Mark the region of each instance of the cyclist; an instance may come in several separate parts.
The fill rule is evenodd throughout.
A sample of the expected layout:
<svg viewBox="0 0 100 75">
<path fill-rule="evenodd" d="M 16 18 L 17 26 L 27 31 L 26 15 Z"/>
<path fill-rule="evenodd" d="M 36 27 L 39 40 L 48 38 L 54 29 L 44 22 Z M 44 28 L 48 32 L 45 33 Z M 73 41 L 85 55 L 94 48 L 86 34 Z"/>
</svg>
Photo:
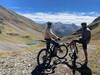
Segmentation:
<svg viewBox="0 0 100 75">
<path fill-rule="evenodd" d="M 78 40 L 74 40 L 74 41 L 82 44 L 83 49 L 85 57 L 85 64 L 89 63 L 88 62 L 88 56 L 87 49 L 87 45 L 90 41 L 91 37 L 91 32 L 89 28 L 87 27 L 87 23 L 83 22 L 85 23 L 81 23 L 82 29 L 81 33 L 80 31 L 81 34 L 81 38 Z"/>
<path fill-rule="evenodd" d="M 52 56 L 56 56 L 57 50 L 56 48 L 60 45 L 56 42 L 56 40 L 60 40 L 60 38 L 53 33 L 52 30 L 52 23 L 51 22 L 47 22 L 47 27 L 45 33 L 45 37 L 44 37 L 46 41 L 46 47 L 48 51 L 50 48 L 50 46 L 51 42 L 54 46 L 55 44 L 55 50 L 53 54 L 55 54 Z"/>
</svg>

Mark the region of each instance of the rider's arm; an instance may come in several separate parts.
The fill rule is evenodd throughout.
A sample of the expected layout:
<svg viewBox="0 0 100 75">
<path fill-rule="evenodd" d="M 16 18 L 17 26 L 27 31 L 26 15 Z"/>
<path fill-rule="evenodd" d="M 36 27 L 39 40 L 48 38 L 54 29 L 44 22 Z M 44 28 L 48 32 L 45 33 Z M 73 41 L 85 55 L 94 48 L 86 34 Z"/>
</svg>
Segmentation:
<svg viewBox="0 0 100 75">
<path fill-rule="evenodd" d="M 79 40 L 82 39 L 82 31 L 78 32 L 78 38 Z"/>
<path fill-rule="evenodd" d="M 57 40 L 59 37 L 54 34 L 52 30 L 50 30 L 50 34 L 53 39 Z"/>
</svg>

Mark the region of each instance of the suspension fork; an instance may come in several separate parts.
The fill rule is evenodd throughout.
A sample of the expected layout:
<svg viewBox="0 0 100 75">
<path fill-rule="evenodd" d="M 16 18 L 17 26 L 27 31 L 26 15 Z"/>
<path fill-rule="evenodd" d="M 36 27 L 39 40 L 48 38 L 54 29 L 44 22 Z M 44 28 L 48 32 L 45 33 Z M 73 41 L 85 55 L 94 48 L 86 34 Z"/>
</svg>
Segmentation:
<svg viewBox="0 0 100 75">
<path fill-rule="evenodd" d="M 72 65 L 73 71 L 72 69 L 73 75 L 75 75 L 76 66 L 76 62 L 77 56 L 75 50 L 72 57 L 73 58 L 72 61 Z"/>
</svg>

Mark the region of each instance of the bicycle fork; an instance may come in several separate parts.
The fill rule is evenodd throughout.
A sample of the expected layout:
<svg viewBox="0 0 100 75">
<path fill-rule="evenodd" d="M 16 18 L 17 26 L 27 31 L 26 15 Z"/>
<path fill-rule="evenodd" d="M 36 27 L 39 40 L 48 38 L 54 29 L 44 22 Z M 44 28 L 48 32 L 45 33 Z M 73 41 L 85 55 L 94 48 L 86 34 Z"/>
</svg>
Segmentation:
<svg viewBox="0 0 100 75">
<path fill-rule="evenodd" d="M 77 66 L 76 65 L 77 56 L 75 52 L 74 52 L 72 56 L 72 65 L 73 71 L 72 69 L 73 75 L 75 75 L 75 71 Z"/>
</svg>

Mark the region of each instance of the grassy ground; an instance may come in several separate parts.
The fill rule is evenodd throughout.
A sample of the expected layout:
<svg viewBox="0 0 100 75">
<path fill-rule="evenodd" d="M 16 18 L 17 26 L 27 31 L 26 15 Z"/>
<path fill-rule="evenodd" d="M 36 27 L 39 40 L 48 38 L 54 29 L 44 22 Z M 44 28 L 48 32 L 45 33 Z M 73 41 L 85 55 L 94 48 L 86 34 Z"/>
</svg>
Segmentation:
<svg viewBox="0 0 100 75">
<path fill-rule="evenodd" d="M 90 60 L 90 64 L 92 71 L 94 75 L 100 75 L 100 58 L 99 60 L 100 56 L 100 45 L 99 47 L 100 43 L 100 40 L 93 40 L 92 43 L 92 45 L 94 45 L 93 49 L 94 47 L 94 50 L 92 50 L 89 58 Z"/>
</svg>

